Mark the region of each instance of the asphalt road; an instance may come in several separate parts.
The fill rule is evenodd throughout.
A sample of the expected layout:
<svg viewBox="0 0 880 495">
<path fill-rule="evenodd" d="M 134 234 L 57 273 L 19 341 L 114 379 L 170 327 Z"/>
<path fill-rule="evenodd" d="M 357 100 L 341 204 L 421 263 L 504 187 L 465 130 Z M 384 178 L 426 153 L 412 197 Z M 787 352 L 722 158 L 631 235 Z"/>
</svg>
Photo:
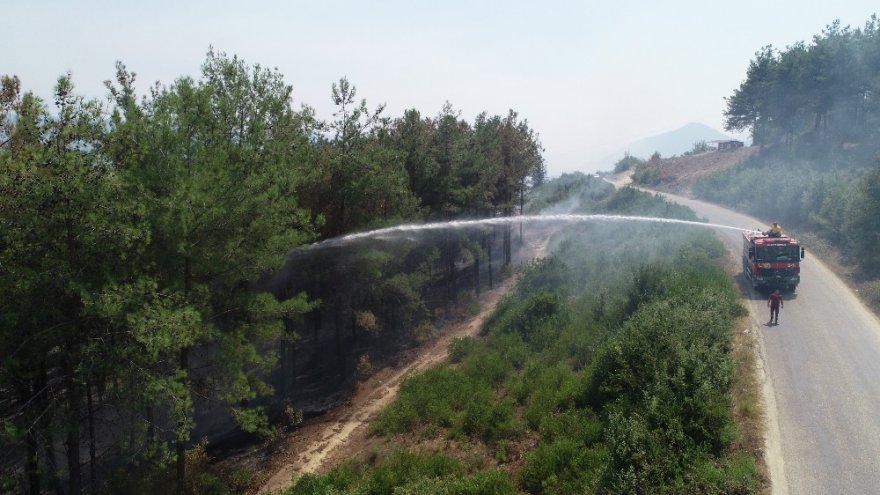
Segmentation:
<svg viewBox="0 0 880 495">
<path fill-rule="evenodd" d="M 849 288 L 810 252 L 810 247 L 806 246 L 807 254 L 801 265 L 801 282 L 795 294 L 786 295 L 777 326 L 768 326 L 769 314 L 765 294 L 750 289 L 744 294 L 751 316 L 752 329 L 757 332 L 760 352 L 759 366 L 763 368 L 764 394 L 768 415 L 767 449 L 774 494 L 880 494 L 880 321 L 860 302 Z M 709 222 L 745 228 L 767 227 L 767 223 L 711 204 L 669 195 L 670 199 L 690 207 Z M 718 234 L 734 253 L 742 252 L 742 240 L 738 231 L 718 229 Z"/>
</svg>

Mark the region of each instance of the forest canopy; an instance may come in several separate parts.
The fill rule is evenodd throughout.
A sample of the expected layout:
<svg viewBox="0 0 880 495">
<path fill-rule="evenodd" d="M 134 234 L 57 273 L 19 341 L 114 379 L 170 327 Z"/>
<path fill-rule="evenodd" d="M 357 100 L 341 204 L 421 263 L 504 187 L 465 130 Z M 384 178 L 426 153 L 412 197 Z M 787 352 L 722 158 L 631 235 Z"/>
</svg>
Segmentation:
<svg viewBox="0 0 880 495">
<path fill-rule="evenodd" d="M 206 417 L 207 408 L 235 421 L 242 431 L 265 436 L 274 434 L 264 399 L 286 391 L 277 366 L 292 361 L 304 317 L 309 316 L 314 334 L 328 324 L 321 312 L 333 312 L 339 360 L 350 361 L 363 347 L 355 337 L 385 325 L 395 328 L 428 320 L 429 314 L 418 301 L 426 287 L 449 275 L 447 298 L 456 296 L 455 266 L 461 259 L 484 260 L 493 240 L 503 239 L 503 262 L 510 263 L 510 228 L 497 238 L 488 234 L 448 239 L 440 251 L 422 250 L 363 262 L 364 275 L 344 287 L 291 284 L 274 294 L 257 290 L 260 278 L 280 269 L 289 253 L 299 245 L 345 233 L 404 221 L 511 215 L 522 210 L 527 190 L 545 179 L 540 136 L 513 109 L 504 115 L 481 114 L 469 123 L 448 103 L 433 117 L 414 109 L 397 118 L 387 116 L 382 105 L 370 107 L 345 77 L 327 88 L 336 109 L 331 120 L 321 120 L 309 106 L 294 107 L 292 87 L 278 71 L 210 50 L 197 78 L 185 77 L 144 90 L 136 86 L 136 75 L 120 62 L 107 86 L 110 105 L 77 94 L 71 74 L 58 77 L 51 103 L 24 89 L 16 75 L 3 75 L 0 86 L 0 387 L 6 400 L 0 404 L 0 436 L 5 446 L 0 481 L 11 490 L 98 491 L 124 459 L 162 466 L 176 463 L 178 480 L 184 481 L 193 434 L 217 433 L 217 414 Z"/>
<path fill-rule="evenodd" d="M 726 101 L 725 128 L 730 131 L 750 131 L 754 144 L 783 143 L 790 145 L 797 139 L 842 143 L 846 142 L 857 143 L 876 138 L 880 129 L 880 21 L 875 14 L 860 28 L 842 27 L 838 20 L 829 25 L 809 43 L 799 42 L 780 50 L 769 45 L 761 48 L 748 66 L 746 78 Z"/>
</svg>

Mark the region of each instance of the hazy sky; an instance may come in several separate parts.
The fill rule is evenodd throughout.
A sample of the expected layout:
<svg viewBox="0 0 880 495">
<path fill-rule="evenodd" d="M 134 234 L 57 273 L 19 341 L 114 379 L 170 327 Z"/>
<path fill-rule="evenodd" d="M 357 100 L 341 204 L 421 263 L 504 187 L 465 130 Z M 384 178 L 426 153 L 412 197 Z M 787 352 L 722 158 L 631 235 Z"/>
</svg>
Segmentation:
<svg viewBox="0 0 880 495">
<path fill-rule="evenodd" d="M 584 165 L 635 140 L 671 130 L 690 122 L 701 122 L 721 130 L 724 100 L 742 82 L 749 61 L 761 46 L 771 44 L 780 48 L 811 37 L 836 18 L 846 25 L 861 26 L 880 6 L 876 0 L 799 1 L 731 0 L 716 3 L 692 0 L 660 1 L 521 1 L 490 2 L 475 0 L 319 1 L 28 1 L 0 0 L 3 47 L 0 51 L 0 74 L 18 74 L 24 87 L 49 100 L 57 76 L 71 70 L 78 93 L 104 98 L 103 81 L 114 77 L 114 61 L 121 60 L 138 75 L 138 89 L 143 92 L 156 80 L 168 84 L 181 75 L 197 76 L 209 46 L 252 63 L 278 68 L 294 89 L 294 105 L 309 104 L 323 119 L 331 116 L 330 85 L 346 75 L 371 107 L 385 102 L 388 116 L 398 117 L 409 107 L 434 116 L 448 99 L 469 122 L 481 111 L 502 115 L 514 108 L 540 134 L 550 175 L 591 168 Z"/>
</svg>

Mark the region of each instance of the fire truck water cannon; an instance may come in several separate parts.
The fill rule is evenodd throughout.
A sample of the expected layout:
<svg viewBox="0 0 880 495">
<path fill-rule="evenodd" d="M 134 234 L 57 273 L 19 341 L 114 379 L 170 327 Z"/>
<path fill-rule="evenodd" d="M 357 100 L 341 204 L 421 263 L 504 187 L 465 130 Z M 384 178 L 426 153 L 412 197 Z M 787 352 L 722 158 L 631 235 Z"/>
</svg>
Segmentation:
<svg viewBox="0 0 880 495">
<path fill-rule="evenodd" d="M 743 233 L 743 273 L 755 289 L 767 290 L 778 289 L 791 292 L 795 290 L 800 281 L 800 262 L 805 256 L 805 251 L 799 241 L 784 234 L 777 223 L 767 231 L 747 231 Z"/>
</svg>

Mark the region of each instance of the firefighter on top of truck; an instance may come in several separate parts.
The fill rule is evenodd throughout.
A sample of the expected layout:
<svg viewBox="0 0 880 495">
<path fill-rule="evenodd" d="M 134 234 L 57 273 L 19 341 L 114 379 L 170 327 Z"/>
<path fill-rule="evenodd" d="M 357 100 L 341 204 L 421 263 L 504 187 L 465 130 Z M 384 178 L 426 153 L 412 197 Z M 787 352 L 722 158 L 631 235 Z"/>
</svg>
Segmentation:
<svg viewBox="0 0 880 495">
<path fill-rule="evenodd" d="M 782 234 L 782 229 L 780 225 L 778 223 L 774 222 L 769 230 L 765 232 L 762 234 L 767 235 L 771 237 L 780 237 Z"/>
</svg>

